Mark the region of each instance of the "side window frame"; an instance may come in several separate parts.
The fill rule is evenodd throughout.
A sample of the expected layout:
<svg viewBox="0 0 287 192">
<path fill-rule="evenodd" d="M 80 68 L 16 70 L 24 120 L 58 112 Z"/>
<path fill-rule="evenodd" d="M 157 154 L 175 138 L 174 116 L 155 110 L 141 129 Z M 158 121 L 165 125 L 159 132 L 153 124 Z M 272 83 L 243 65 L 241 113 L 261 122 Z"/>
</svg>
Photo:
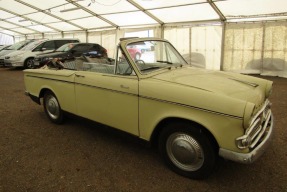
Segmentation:
<svg viewBox="0 0 287 192">
<path fill-rule="evenodd" d="M 43 48 L 46 48 L 44 46 L 46 45 L 44 44 L 51 43 L 52 42 L 54 46 L 53 49 L 44 49 L 46 50 L 55 50 L 55 43 L 52 39 L 51 41 L 46 41 L 42 43 L 33 50 L 34 51 L 43 51 Z"/>
<path fill-rule="evenodd" d="M 114 75 L 125 76 L 136 76 L 136 74 L 132 66 L 127 58 L 127 57 L 120 46 L 117 46 L 116 60 L 115 63 Z M 120 55 L 119 55 L 120 53 L 123 58 L 124 56 L 124 59 L 126 62 L 128 66 L 126 69 L 128 72 L 129 67 L 131 69 L 130 73 L 125 74 L 120 72 L 119 68 L 121 67 L 119 67 L 120 63 L 119 61 Z"/>
</svg>

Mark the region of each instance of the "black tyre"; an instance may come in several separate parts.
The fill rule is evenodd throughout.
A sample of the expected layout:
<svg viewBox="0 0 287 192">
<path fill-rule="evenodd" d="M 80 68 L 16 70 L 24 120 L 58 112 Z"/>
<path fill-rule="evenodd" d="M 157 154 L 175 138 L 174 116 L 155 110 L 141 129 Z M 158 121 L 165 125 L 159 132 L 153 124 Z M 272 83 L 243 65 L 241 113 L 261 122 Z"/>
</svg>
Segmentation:
<svg viewBox="0 0 287 192">
<path fill-rule="evenodd" d="M 175 122 L 171 123 L 164 127 L 159 139 L 159 149 L 162 157 L 169 168 L 180 175 L 194 179 L 203 179 L 209 176 L 213 170 L 215 166 L 217 157 L 216 150 L 212 143 L 205 133 L 201 131 L 199 127 L 193 125 L 187 122 Z"/>
<path fill-rule="evenodd" d="M 63 122 L 63 112 L 57 99 L 55 95 L 50 91 L 46 91 L 44 95 L 43 103 L 45 112 L 48 117 L 53 123 L 60 124 Z"/>
<path fill-rule="evenodd" d="M 33 58 L 29 58 L 25 61 L 24 66 L 26 69 L 31 69 L 35 68 L 34 61 L 34 59 Z"/>
</svg>

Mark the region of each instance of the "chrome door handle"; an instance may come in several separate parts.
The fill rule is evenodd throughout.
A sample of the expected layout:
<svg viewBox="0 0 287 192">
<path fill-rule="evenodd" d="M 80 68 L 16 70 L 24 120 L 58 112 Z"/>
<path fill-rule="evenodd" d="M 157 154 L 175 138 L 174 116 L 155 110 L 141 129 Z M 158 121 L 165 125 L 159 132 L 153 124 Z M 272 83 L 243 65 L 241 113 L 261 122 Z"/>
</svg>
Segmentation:
<svg viewBox="0 0 287 192">
<path fill-rule="evenodd" d="M 121 88 L 125 89 L 129 89 L 129 87 L 128 86 L 120 85 Z"/>
</svg>

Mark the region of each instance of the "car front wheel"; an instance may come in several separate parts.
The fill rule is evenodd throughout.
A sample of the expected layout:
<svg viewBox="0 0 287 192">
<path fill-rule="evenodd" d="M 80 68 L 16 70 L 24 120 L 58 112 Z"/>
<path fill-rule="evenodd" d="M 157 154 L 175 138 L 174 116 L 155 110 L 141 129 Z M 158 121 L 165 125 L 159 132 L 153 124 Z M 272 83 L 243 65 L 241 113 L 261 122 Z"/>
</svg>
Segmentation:
<svg viewBox="0 0 287 192">
<path fill-rule="evenodd" d="M 59 103 L 55 95 L 50 91 L 46 91 L 44 95 L 43 103 L 44 105 L 44 110 L 49 119 L 53 122 L 57 124 L 61 124 L 63 121 L 63 113 Z"/>
<path fill-rule="evenodd" d="M 31 69 L 35 68 L 34 61 L 34 59 L 32 58 L 28 58 L 25 62 L 24 67 L 27 69 Z"/>
<path fill-rule="evenodd" d="M 194 179 L 203 179 L 207 177 L 212 171 L 215 165 L 217 156 L 213 145 L 205 133 L 201 131 L 199 127 L 193 125 L 187 122 L 174 122 L 164 127 L 159 139 L 159 149 L 162 157 L 169 168 L 180 175 Z"/>
</svg>

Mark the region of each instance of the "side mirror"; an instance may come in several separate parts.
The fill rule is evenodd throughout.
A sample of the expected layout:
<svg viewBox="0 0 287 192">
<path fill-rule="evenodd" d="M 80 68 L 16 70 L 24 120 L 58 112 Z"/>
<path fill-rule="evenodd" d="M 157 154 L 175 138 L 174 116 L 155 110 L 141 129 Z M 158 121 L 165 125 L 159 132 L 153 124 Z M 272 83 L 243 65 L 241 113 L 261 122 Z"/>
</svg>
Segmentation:
<svg viewBox="0 0 287 192">
<path fill-rule="evenodd" d="M 47 50 L 47 48 L 41 48 L 41 51 L 43 51 Z"/>
</svg>

